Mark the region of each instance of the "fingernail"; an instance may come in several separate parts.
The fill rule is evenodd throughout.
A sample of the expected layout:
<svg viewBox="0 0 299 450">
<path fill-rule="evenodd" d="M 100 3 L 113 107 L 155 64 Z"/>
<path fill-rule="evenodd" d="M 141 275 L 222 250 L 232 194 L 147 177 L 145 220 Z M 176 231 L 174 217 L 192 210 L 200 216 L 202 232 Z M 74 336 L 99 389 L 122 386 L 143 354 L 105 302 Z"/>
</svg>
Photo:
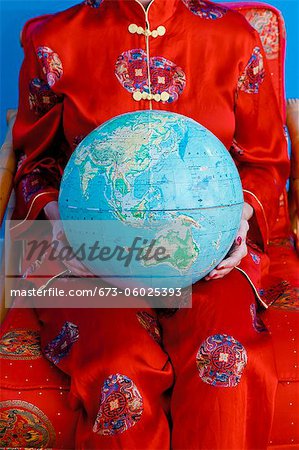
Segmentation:
<svg viewBox="0 0 299 450">
<path fill-rule="evenodd" d="M 240 236 L 239 235 L 236 239 L 236 243 L 239 247 L 242 243 L 242 237 Z"/>
</svg>

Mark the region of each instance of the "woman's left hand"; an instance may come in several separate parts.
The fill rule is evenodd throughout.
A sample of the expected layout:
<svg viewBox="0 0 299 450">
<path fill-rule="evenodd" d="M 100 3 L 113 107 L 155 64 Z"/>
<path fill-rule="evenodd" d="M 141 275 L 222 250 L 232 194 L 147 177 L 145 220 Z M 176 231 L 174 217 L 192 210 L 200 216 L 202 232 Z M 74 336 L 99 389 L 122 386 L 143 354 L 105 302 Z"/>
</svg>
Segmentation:
<svg viewBox="0 0 299 450">
<path fill-rule="evenodd" d="M 247 203 L 244 203 L 240 226 L 237 236 L 226 259 L 222 260 L 222 262 L 205 277 L 205 280 L 218 279 L 223 277 L 229 273 L 233 268 L 239 265 L 241 261 L 247 254 L 247 250 L 246 239 L 249 228 L 249 223 L 248 223 L 254 212 L 253 208 Z"/>
</svg>

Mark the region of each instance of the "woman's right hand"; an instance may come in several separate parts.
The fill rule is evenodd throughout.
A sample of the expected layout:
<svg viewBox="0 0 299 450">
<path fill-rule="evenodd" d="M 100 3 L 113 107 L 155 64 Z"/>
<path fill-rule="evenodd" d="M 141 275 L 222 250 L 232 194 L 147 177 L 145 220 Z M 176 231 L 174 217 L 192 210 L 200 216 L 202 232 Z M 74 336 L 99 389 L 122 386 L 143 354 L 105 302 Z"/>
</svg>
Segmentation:
<svg viewBox="0 0 299 450">
<path fill-rule="evenodd" d="M 63 248 L 70 247 L 70 245 L 67 240 L 65 234 L 59 212 L 58 205 L 58 201 L 50 201 L 44 208 L 44 212 L 47 218 L 51 222 L 52 228 L 52 240 L 58 242 L 56 253 L 59 253 Z M 74 275 L 85 277 L 88 276 L 94 276 L 75 256 L 73 258 L 66 260 L 62 261 L 68 270 Z"/>
</svg>

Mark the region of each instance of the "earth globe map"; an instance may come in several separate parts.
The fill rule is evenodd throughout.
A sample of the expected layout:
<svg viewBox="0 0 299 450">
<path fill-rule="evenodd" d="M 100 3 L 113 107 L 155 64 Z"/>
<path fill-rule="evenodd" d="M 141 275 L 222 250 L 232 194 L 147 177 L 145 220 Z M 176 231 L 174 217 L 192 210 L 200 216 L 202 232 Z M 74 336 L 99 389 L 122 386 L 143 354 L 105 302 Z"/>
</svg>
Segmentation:
<svg viewBox="0 0 299 450">
<path fill-rule="evenodd" d="M 90 133 L 78 146 L 72 155 L 64 171 L 59 194 L 59 209 L 67 238 L 74 251 L 84 244 L 85 248 L 94 248 L 96 242 L 97 251 L 83 261 L 84 265 L 96 275 L 115 278 L 119 282 L 110 282 L 122 286 L 137 286 L 164 288 L 189 286 L 204 277 L 225 257 L 235 238 L 239 227 L 243 205 L 243 197 L 241 183 L 237 169 L 228 151 L 216 136 L 203 126 L 188 117 L 167 111 L 146 110 L 120 115 L 104 123 Z"/>
</svg>

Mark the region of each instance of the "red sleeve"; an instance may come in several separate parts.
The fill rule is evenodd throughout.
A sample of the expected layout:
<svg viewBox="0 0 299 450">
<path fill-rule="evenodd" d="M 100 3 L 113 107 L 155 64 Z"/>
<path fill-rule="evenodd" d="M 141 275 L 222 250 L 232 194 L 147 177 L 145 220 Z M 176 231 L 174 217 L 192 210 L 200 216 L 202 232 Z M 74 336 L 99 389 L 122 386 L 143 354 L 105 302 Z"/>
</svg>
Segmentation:
<svg viewBox="0 0 299 450">
<path fill-rule="evenodd" d="M 238 82 L 235 113 L 236 125 L 234 142 L 231 150 L 238 167 L 244 191 L 244 200 L 254 208 L 255 213 L 250 225 L 251 230 L 248 237 L 262 245 L 265 250 L 269 237 L 269 231 L 273 225 L 278 214 L 279 198 L 289 175 L 289 164 L 286 138 L 284 132 L 284 126 L 271 80 L 271 76 L 266 67 L 266 58 L 258 34 L 252 30 L 252 40 L 249 46 L 249 52 L 243 66 Z"/>
<path fill-rule="evenodd" d="M 55 80 L 63 74 L 61 62 L 54 58 L 54 66 L 50 58 L 53 58 L 53 50 L 34 45 L 30 32 L 33 28 L 29 21 L 22 32 L 22 39 L 25 55 L 20 73 L 19 90 L 19 102 L 17 118 L 13 130 L 13 143 L 18 159 L 18 167 L 15 179 L 16 205 L 13 219 L 35 219 L 47 203 L 58 198 L 58 192 L 62 169 L 62 144 L 64 140 L 62 124 L 63 96 L 55 91 Z M 53 76 L 52 70 L 55 70 L 55 76 Z"/>
</svg>

